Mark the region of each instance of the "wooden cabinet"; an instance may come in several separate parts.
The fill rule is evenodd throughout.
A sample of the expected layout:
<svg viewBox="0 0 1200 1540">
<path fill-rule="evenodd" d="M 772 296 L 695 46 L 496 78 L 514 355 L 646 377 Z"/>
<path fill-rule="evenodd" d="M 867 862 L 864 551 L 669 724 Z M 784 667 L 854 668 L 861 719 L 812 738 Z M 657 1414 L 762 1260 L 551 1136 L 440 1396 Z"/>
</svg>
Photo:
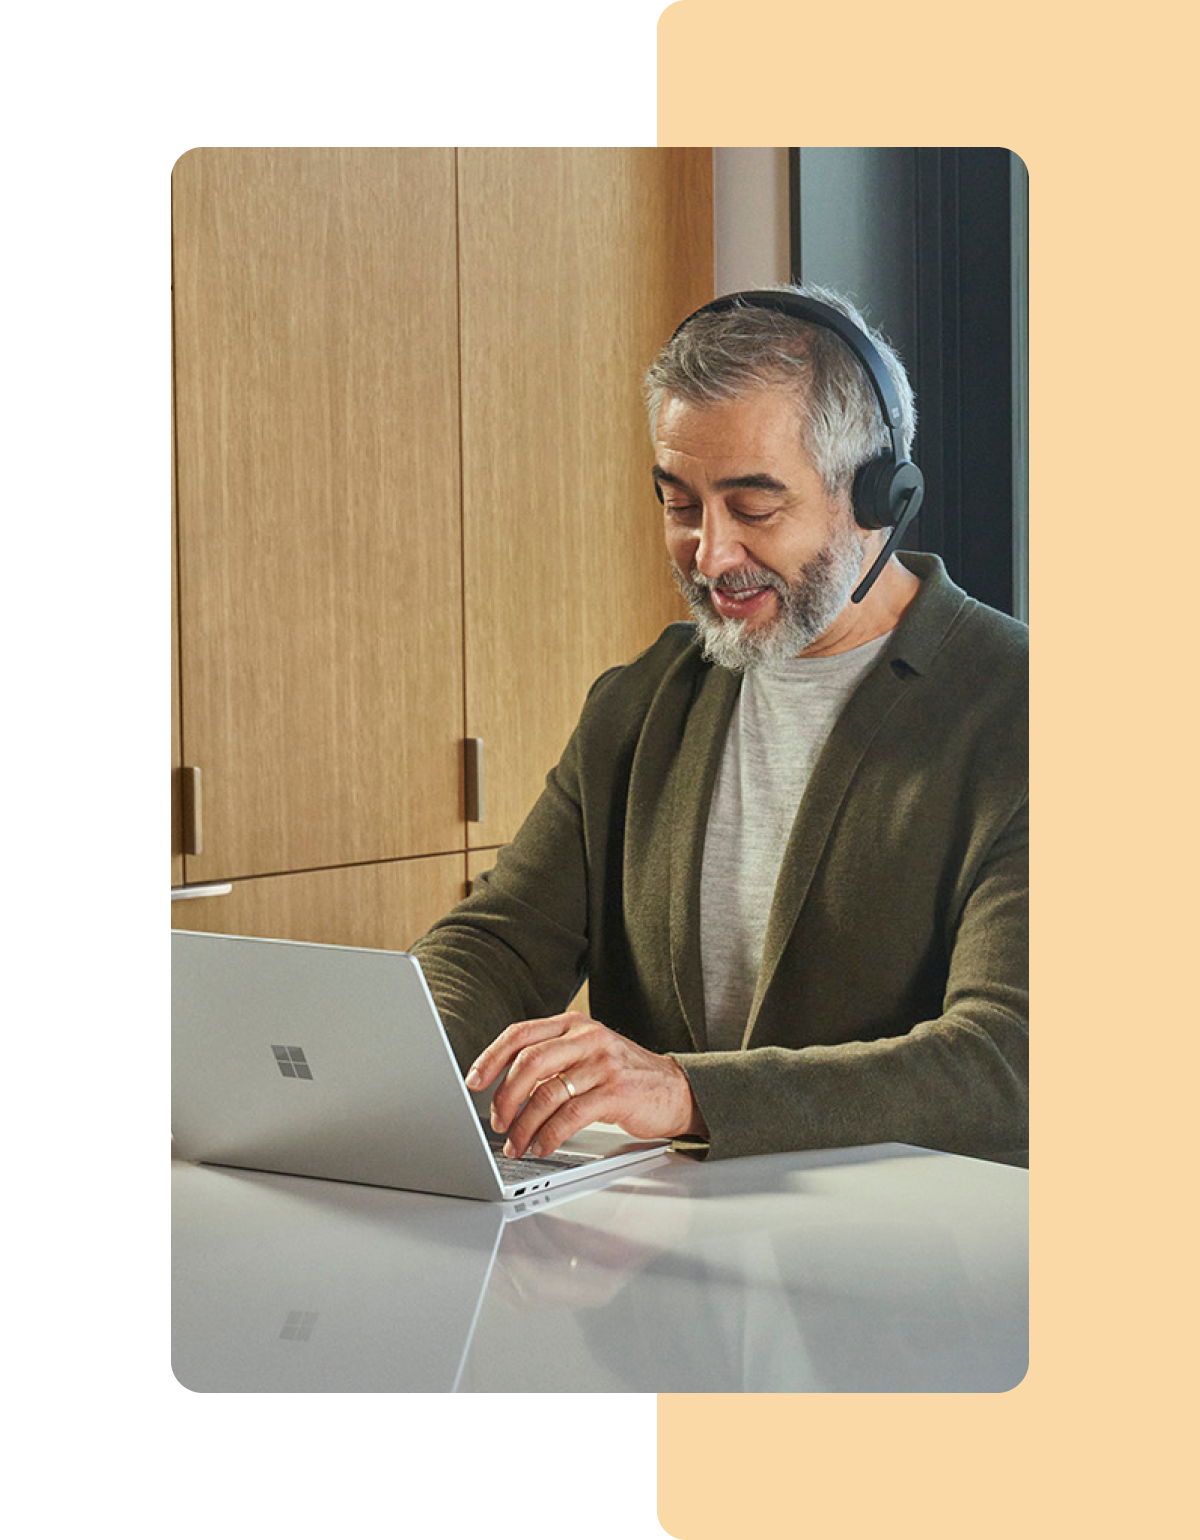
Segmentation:
<svg viewBox="0 0 1200 1540">
<path fill-rule="evenodd" d="M 178 645 L 175 762 L 201 770 L 202 849 L 186 851 L 187 801 L 173 818 L 173 885 L 233 881 L 233 895 L 174 904 L 174 924 L 378 945 L 406 945 L 462 892 L 466 850 L 509 840 L 565 741 L 591 678 L 645 646 L 680 610 L 666 571 L 640 387 L 642 370 L 680 316 L 712 295 L 710 153 L 698 150 L 200 149 L 177 163 L 173 188 Z M 465 739 L 484 740 L 484 820 L 468 824 L 462 777 Z"/>
<path fill-rule="evenodd" d="M 228 894 L 177 901 L 173 906 L 173 924 L 187 929 L 381 948 L 406 948 L 464 895 L 464 856 L 457 854 L 391 861 L 236 881 Z"/>
<path fill-rule="evenodd" d="M 174 179 L 176 424 L 184 754 L 203 775 L 203 851 L 187 858 L 188 882 L 292 871 L 452 850 L 464 843 L 459 774 L 462 680 L 454 154 L 448 150 L 292 150 L 195 150 L 178 162 Z"/>
<path fill-rule="evenodd" d="M 661 515 L 648 478 L 653 459 L 641 393 L 643 371 L 683 315 L 712 296 L 711 157 L 695 150 L 471 149 L 460 152 L 460 231 L 463 416 L 463 511 L 468 734 L 484 739 L 485 817 L 468 830 L 471 845 L 493 846 L 510 840 L 572 729 L 588 686 L 603 670 L 649 646 L 669 619 L 683 618 L 664 558 Z"/>
</svg>

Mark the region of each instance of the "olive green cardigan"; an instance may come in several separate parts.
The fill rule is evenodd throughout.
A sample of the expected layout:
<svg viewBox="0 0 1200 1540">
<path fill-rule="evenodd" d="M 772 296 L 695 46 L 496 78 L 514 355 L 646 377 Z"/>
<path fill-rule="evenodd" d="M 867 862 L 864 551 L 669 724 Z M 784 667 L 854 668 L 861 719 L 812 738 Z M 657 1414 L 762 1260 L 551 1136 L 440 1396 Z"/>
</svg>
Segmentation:
<svg viewBox="0 0 1200 1540">
<path fill-rule="evenodd" d="M 672 625 L 645 654 L 596 681 L 566 751 L 520 831 L 474 892 L 414 946 L 463 1067 L 510 1022 L 562 1011 L 586 975 L 592 1015 L 643 1045 L 673 1055 L 686 1072 L 709 1130 L 711 1157 L 892 1141 L 1014 1160 L 1027 1142 L 1027 629 L 963 594 L 934 556 L 903 556 L 923 584 L 877 662 L 849 699 L 818 760 L 790 835 L 770 915 L 760 976 L 741 1050 L 707 1052 L 699 938 L 700 868 L 710 799 L 739 677 L 704 661 L 690 625 Z"/>
</svg>

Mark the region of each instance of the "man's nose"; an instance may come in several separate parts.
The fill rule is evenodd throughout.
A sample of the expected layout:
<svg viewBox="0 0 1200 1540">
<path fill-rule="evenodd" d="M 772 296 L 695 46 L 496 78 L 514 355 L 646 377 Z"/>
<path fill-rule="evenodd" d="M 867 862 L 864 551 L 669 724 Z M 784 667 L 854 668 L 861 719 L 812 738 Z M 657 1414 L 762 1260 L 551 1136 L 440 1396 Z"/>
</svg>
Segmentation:
<svg viewBox="0 0 1200 1540">
<path fill-rule="evenodd" d="M 745 553 L 737 526 L 732 519 L 719 510 L 704 510 L 694 560 L 695 569 L 710 581 L 745 562 Z"/>
</svg>

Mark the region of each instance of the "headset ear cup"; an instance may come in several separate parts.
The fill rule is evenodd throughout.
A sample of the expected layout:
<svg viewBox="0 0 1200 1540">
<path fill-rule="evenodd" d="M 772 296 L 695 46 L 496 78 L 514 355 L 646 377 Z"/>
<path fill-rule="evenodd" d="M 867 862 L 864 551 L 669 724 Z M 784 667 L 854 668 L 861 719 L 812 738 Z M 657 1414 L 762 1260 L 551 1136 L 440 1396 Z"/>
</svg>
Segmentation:
<svg viewBox="0 0 1200 1540">
<path fill-rule="evenodd" d="M 889 524 L 894 525 L 899 523 L 915 497 L 914 515 L 924 497 L 924 477 L 918 466 L 910 460 L 901 460 L 895 466 L 888 490 L 890 510 Z"/>
<path fill-rule="evenodd" d="M 871 530 L 895 526 L 914 492 L 923 492 L 924 481 L 921 471 L 911 460 L 895 462 L 888 456 L 881 456 L 863 465 L 856 474 L 852 491 L 852 501 L 856 520 L 860 527 Z"/>
<path fill-rule="evenodd" d="M 890 486 L 896 466 L 890 456 L 882 456 L 867 462 L 859 468 L 855 476 L 852 489 L 852 504 L 855 518 L 861 528 L 872 530 L 892 525 Z"/>
</svg>

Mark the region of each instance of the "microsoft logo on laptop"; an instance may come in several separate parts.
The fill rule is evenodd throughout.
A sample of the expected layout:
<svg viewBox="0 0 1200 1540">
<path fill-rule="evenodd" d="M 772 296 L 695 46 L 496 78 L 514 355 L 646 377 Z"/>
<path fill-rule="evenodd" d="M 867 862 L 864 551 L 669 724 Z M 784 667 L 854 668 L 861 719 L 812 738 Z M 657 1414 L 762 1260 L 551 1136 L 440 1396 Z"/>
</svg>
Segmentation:
<svg viewBox="0 0 1200 1540">
<path fill-rule="evenodd" d="M 302 1049 L 294 1046 L 272 1045 L 272 1051 L 281 1074 L 286 1077 L 311 1080 L 313 1076 Z"/>
<path fill-rule="evenodd" d="M 318 1318 L 318 1312 L 304 1311 L 289 1311 L 279 1337 L 285 1340 L 308 1341 Z"/>
</svg>

